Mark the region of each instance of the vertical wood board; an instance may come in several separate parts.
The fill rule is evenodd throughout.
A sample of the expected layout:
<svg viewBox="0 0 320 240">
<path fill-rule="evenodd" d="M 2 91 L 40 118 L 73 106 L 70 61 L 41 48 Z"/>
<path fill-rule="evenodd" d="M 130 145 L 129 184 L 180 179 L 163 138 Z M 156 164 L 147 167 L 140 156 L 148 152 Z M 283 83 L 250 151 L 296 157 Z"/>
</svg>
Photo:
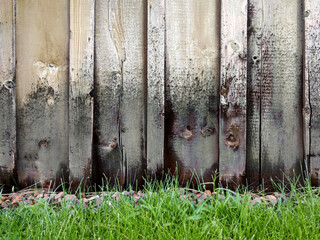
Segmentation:
<svg viewBox="0 0 320 240">
<path fill-rule="evenodd" d="M 247 144 L 246 149 L 247 153 L 246 162 L 246 176 L 249 186 L 256 187 L 260 184 L 260 162 L 261 123 L 260 125 L 261 117 L 261 69 L 262 51 L 261 47 L 262 27 L 263 22 L 262 21 L 263 11 L 259 4 L 261 1 L 249 1 L 248 10 L 248 63 L 247 96 Z"/>
<path fill-rule="evenodd" d="M 14 0 L 0 1 L 0 104 L 1 108 L 0 115 L 0 184 L 8 184 L 13 183 L 13 174 L 15 165 L 16 153 L 16 111 L 15 107 L 16 103 L 15 96 L 16 98 L 15 77 L 15 46 L 14 42 L 15 34 L 15 27 L 14 10 L 15 4 Z"/>
<path fill-rule="evenodd" d="M 255 20 L 261 22 L 262 34 L 260 42 L 261 46 L 261 101 L 261 176 L 264 182 L 265 187 L 271 187 L 270 178 L 283 180 L 283 173 L 290 177 L 294 174 L 299 175 L 303 158 L 303 152 L 302 119 L 301 115 L 302 103 L 302 29 L 302 0 L 268 1 L 263 1 L 252 1 L 253 7 L 261 10 L 263 14 L 255 16 L 260 19 Z"/>
<path fill-rule="evenodd" d="M 242 183 L 245 177 L 246 155 L 246 99 L 247 75 L 247 0 L 225 0 L 221 2 L 221 52 L 220 107 L 220 137 L 219 174 L 221 182 L 234 185 L 238 185 Z"/>
<path fill-rule="evenodd" d="M 51 180 L 60 182 L 61 177 L 68 181 L 68 117 L 67 113 L 68 107 L 68 52 L 69 30 L 69 10 L 68 1 L 62 0 L 17 0 L 16 29 L 17 69 L 16 75 L 17 87 L 17 151 L 18 155 L 17 166 L 18 183 L 22 186 L 27 186 L 39 181 L 46 186 L 50 184 Z"/>
<path fill-rule="evenodd" d="M 148 174 L 152 176 L 159 176 L 164 167 L 164 121 L 165 77 L 165 14 L 165 0 L 149 0 L 148 3 L 148 58 L 147 65 L 148 63 L 147 107 L 147 164 Z"/>
<path fill-rule="evenodd" d="M 304 118 L 305 147 L 306 161 L 309 157 L 310 165 L 310 171 L 312 183 L 319 186 L 320 160 L 320 78 L 319 80 L 320 72 L 320 6 L 318 1 L 314 0 L 305 0 L 305 10 L 304 14 L 305 20 L 305 65 L 304 72 L 305 76 L 304 89 L 304 112 L 303 110 Z"/>
<path fill-rule="evenodd" d="M 70 52 L 69 56 L 70 60 L 69 74 L 70 78 L 69 95 L 69 156 L 70 180 L 76 187 L 81 181 L 84 183 L 90 183 L 92 175 L 92 141 L 93 119 L 93 98 L 91 94 L 93 87 L 94 53 L 94 0 L 70 0 Z"/>
<path fill-rule="evenodd" d="M 146 43 L 147 37 L 147 28 L 146 24 L 147 14 L 147 7 L 146 1 L 132 2 L 124 2 L 119 0 L 103 1 L 97 1 L 96 14 L 96 82 L 97 90 L 96 92 L 97 100 L 95 112 L 96 115 L 96 151 L 98 162 L 97 167 L 102 175 L 113 178 L 119 175 L 120 185 L 125 182 L 132 183 L 140 180 L 146 169 L 146 152 L 145 148 L 146 126 L 146 84 L 147 72 L 146 55 L 147 47 Z"/>
<path fill-rule="evenodd" d="M 219 15 L 220 5 L 219 1 L 191 0 L 166 1 L 166 97 L 165 122 L 166 126 L 165 149 L 165 170 L 170 169 L 174 172 L 177 166 L 181 183 L 185 183 L 190 180 L 194 173 L 202 180 L 212 182 L 213 171 L 217 170 L 218 166 L 219 124 L 218 120 L 219 94 L 219 42 L 220 26 Z"/>
</svg>

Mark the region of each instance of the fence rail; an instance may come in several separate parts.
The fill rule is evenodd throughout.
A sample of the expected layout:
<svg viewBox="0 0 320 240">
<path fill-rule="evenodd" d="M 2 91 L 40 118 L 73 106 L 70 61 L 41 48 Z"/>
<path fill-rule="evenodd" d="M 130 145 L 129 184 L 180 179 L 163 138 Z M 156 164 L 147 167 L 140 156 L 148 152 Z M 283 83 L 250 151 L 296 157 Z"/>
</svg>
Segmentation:
<svg viewBox="0 0 320 240">
<path fill-rule="evenodd" d="M 6 0 L 0 3 L 0 183 L 26 186 L 39 181 L 45 186 L 62 178 L 75 186 L 81 181 L 100 183 L 102 178 L 106 177 L 123 185 L 140 181 L 146 173 L 150 176 L 160 175 L 162 171 L 178 169 L 180 181 L 185 183 L 196 173 L 201 181 L 212 181 L 213 171 L 219 171 L 219 182 L 238 185 L 245 183 L 256 186 L 264 182 L 266 187 L 270 186 L 270 179 L 283 178 L 283 173 L 291 177 L 301 174 L 301 170 L 310 172 L 313 184 L 318 184 L 320 163 L 320 6 L 317 0 L 83 0 Z"/>
</svg>

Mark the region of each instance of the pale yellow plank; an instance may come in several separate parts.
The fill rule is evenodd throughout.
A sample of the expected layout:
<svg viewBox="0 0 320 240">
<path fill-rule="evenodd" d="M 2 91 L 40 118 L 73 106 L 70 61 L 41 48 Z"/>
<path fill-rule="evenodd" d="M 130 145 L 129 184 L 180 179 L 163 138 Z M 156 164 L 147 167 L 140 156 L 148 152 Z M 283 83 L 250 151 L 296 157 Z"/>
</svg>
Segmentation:
<svg viewBox="0 0 320 240">
<path fill-rule="evenodd" d="M 17 166 L 18 183 L 22 186 L 29 185 L 39 180 L 45 186 L 49 185 L 51 180 L 60 182 L 61 177 L 64 181 L 68 181 L 68 98 L 68 52 L 69 30 L 69 3 L 65 0 L 16 0 L 16 33 L 17 67 L 16 75 L 17 89 L 17 151 L 18 155 Z"/>
<path fill-rule="evenodd" d="M 92 176 L 92 141 L 93 119 L 93 98 L 91 94 L 94 82 L 94 31 L 94 0 L 71 0 L 70 3 L 70 65 L 69 108 L 69 154 L 70 182 L 75 188 L 81 182 L 89 184 Z"/>
</svg>

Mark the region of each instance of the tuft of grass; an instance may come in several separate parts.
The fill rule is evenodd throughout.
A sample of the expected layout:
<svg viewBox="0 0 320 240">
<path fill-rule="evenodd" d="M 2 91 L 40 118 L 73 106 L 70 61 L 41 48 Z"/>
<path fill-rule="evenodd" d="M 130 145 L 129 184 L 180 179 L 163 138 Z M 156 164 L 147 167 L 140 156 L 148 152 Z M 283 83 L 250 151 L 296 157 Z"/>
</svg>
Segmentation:
<svg viewBox="0 0 320 240">
<path fill-rule="evenodd" d="M 284 201 L 280 201 L 275 204 L 266 203 L 252 204 L 252 194 L 248 191 L 243 189 L 234 191 L 222 188 L 213 189 L 217 193 L 201 202 L 196 203 L 186 198 L 181 198 L 181 186 L 179 186 L 177 178 L 166 178 L 162 181 L 146 181 L 143 191 L 145 198 L 137 201 L 132 197 L 128 197 L 121 194 L 117 202 L 108 192 L 123 190 L 118 188 L 114 189 L 104 188 L 105 199 L 99 207 L 94 204 L 90 204 L 86 207 L 81 204 L 70 204 L 70 202 L 64 202 L 58 207 L 50 205 L 42 199 L 38 200 L 38 205 L 22 205 L 15 209 L 4 209 L 0 211 L 0 239 L 312 239 L 320 239 L 320 205 L 319 188 L 315 188 L 308 184 L 300 186 L 297 181 L 291 181 L 290 190 L 290 197 Z M 274 183 L 280 192 L 285 192 L 287 187 L 278 183 Z M 219 194 L 225 198 L 218 198 Z M 81 194 L 80 188 L 77 194 Z M 129 191 L 133 188 L 129 186 Z"/>
</svg>

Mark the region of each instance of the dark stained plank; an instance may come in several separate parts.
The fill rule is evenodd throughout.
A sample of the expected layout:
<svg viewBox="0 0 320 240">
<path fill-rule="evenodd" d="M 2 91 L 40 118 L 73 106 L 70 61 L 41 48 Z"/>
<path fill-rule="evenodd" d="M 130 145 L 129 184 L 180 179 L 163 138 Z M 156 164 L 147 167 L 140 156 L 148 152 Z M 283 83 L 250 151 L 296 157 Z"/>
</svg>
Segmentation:
<svg viewBox="0 0 320 240">
<path fill-rule="evenodd" d="M 221 68 L 220 91 L 220 138 L 219 161 L 220 183 L 238 186 L 243 182 L 245 177 L 246 155 L 246 99 L 247 77 L 247 0 L 230 0 L 221 2 Z"/>
<path fill-rule="evenodd" d="M 13 180 L 16 154 L 16 103 L 15 96 L 16 98 L 15 77 L 15 45 L 14 41 L 15 35 L 15 21 L 14 16 L 15 0 L 7 0 L 5 1 L 0 1 L 0 104 L 1 108 L 0 115 L 0 184 L 12 184 Z"/>
<path fill-rule="evenodd" d="M 96 168 L 98 172 L 98 177 L 105 176 L 113 180 L 118 176 L 120 185 L 126 183 L 134 183 L 138 180 L 141 180 L 147 167 L 145 143 L 146 135 L 146 104 L 147 66 L 146 60 L 147 54 L 147 28 L 146 24 L 147 14 L 147 1 L 131 1 L 125 2 L 118 0 L 98 0 L 96 3 L 96 51 L 95 74 L 96 78 L 95 123 L 95 152 L 97 159 L 97 163 Z"/>
<path fill-rule="evenodd" d="M 260 75 L 261 81 L 261 175 L 265 188 L 272 188 L 270 178 L 283 180 L 283 173 L 290 177 L 300 174 L 301 164 L 303 164 L 303 153 L 302 116 L 301 112 L 302 106 L 302 45 L 303 40 L 302 13 L 302 0 L 287 0 L 281 1 L 273 0 L 271 1 L 250 1 L 252 9 L 253 8 L 263 12 L 255 16 L 256 21 L 261 24 L 253 27 L 261 31 L 260 45 L 261 51 Z"/>
<path fill-rule="evenodd" d="M 246 179 L 249 186 L 255 188 L 260 184 L 260 144 L 261 128 L 260 119 L 261 113 L 260 109 L 261 105 L 261 57 L 262 57 L 261 50 L 261 41 L 262 31 L 261 24 L 262 14 L 261 1 L 249 1 L 248 16 L 248 68 L 247 91 L 247 144 L 246 149 L 247 153 L 246 164 Z"/>
<path fill-rule="evenodd" d="M 148 66 L 147 107 L 147 163 L 148 175 L 155 176 L 160 176 L 161 172 L 164 168 L 164 110 L 165 88 L 165 17 L 164 13 L 165 9 L 165 0 L 148 0 L 148 60 L 147 62 Z"/>
<path fill-rule="evenodd" d="M 60 183 L 60 178 L 68 182 L 68 98 L 68 52 L 69 30 L 69 2 L 64 0 L 16 0 L 16 27 L 17 71 L 16 73 L 17 93 L 17 169 L 18 181 L 21 186 L 27 186 L 39 180 L 46 188 L 52 180 Z"/>
<path fill-rule="evenodd" d="M 320 72 L 320 8 L 319 1 L 315 0 L 305 0 L 304 12 L 305 20 L 305 67 L 304 72 L 305 76 L 304 89 L 304 118 L 305 148 L 305 159 L 309 159 L 309 168 L 313 185 L 319 185 L 320 175 L 319 177 L 320 169 L 320 78 L 319 80 Z"/>
<path fill-rule="evenodd" d="M 165 123 L 166 127 L 165 140 L 165 170 L 169 169 L 174 173 L 177 166 L 181 183 L 185 183 L 190 180 L 195 172 L 202 181 L 212 181 L 213 171 L 218 170 L 219 142 L 219 122 L 218 118 L 219 106 L 219 58 L 220 6 L 219 1 L 193 0 L 166 1 L 166 96 Z"/>
<path fill-rule="evenodd" d="M 89 184 L 92 176 L 92 143 L 93 121 L 93 98 L 90 93 L 93 89 L 94 51 L 94 0 L 70 0 L 70 50 L 69 57 L 70 61 L 69 74 L 70 81 L 69 92 L 69 163 L 70 173 L 69 178 L 71 185 L 76 188 L 80 183 Z"/>
</svg>

